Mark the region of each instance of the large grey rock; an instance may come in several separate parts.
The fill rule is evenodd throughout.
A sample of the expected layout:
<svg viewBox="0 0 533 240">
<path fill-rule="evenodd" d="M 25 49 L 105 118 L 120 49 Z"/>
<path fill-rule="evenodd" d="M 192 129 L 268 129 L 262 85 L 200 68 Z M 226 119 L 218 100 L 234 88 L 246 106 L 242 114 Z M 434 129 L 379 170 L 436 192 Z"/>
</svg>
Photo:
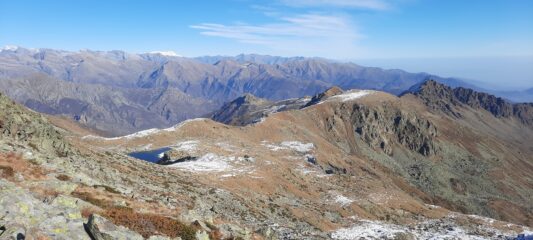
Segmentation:
<svg viewBox="0 0 533 240">
<path fill-rule="evenodd" d="M 87 228 L 91 235 L 95 240 L 118 240 L 116 239 L 125 240 L 142 240 L 144 239 L 141 235 L 122 226 L 117 226 L 108 220 L 96 214 L 92 214 L 89 218 L 89 220 L 87 224 Z"/>
<path fill-rule="evenodd" d="M 85 230 L 83 225 L 85 220 L 81 215 L 80 210 L 73 199 L 67 197 L 61 200 L 53 201 L 49 204 L 36 199 L 29 191 L 17 186 L 14 184 L 3 179 L 0 179 L 0 226 L 6 227 L 6 235 L 14 235 L 15 237 L 20 234 L 28 236 L 46 236 L 55 239 L 90 239 Z"/>
</svg>

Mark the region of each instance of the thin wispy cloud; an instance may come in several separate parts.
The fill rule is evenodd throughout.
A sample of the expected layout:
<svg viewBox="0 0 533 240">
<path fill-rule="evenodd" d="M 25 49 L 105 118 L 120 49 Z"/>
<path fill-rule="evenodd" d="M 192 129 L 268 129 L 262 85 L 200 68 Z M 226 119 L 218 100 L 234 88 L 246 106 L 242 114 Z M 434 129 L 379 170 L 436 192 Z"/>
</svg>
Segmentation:
<svg viewBox="0 0 533 240">
<path fill-rule="evenodd" d="M 288 6 L 299 7 L 329 7 L 352 8 L 358 8 L 376 10 L 387 10 L 390 6 L 386 1 L 382 0 L 281 0 L 282 3 Z"/>
<path fill-rule="evenodd" d="M 229 25 L 213 23 L 205 23 L 189 26 L 192 28 L 200 30 L 202 35 L 232 39 L 242 43 L 262 45 L 271 49 L 278 53 L 289 55 L 324 55 L 337 57 L 351 51 L 355 51 L 356 46 L 355 43 L 361 36 L 357 31 L 355 26 L 348 17 L 342 16 L 315 14 L 300 14 L 302 15 L 286 16 L 275 19 L 275 23 L 259 24 L 235 24 Z"/>
</svg>

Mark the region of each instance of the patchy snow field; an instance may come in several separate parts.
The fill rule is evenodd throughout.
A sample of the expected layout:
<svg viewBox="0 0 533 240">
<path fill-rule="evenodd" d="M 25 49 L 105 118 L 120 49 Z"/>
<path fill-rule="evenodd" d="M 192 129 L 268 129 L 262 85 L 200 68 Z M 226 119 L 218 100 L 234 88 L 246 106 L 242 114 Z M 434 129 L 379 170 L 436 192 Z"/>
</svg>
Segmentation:
<svg viewBox="0 0 533 240">
<path fill-rule="evenodd" d="M 262 141 L 262 145 L 266 147 L 272 151 L 286 150 L 290 149 L 300 153 L 307 153 L 314 149 L 314 144 L 312 143 L 304 143 L 297 141 L 285 141 L 280 143 L 279 145 L 273 144 L 268 143 L 268 141 Z"/>
<path fill-rule="evenodd" d="M 352 203 L 354 201 L 342 195 L 337 195 L 334 200 L 336 200 L 334 201 L 342 206 L 346 206 Z"/>
<path fill-rule="evenodd" d="M 294 150 L 301 153 L 305 153 L 309 152 L 314 148 L 314 144 L 312 143 L 304 143 L 297 141 L 285 141 L 281 143 L 281 146 Z"/>
<path fill-rule="evenodd" d="M 349 228 L 345 228 L 339 229 L 332 233 L 331 236 L 333 239 L 344 240 L 350 240 L 363 238 L 364 239 L 392 239 L 399 233 L 403 233 L 406 231 L 403 227 L 395 225 L 382 223 L 375 221 L 364 220 L 357 225 L 353 226 Z"/>
<path fill-rule="evenodd" d="M 331 97 L 326 100 L 327 101 L 331 99 L 332 100 L 339 100 L 343 102 L 354 100 L 365 96 L 371 94 L 375 92 L 376 91 L 368 90 L 351 90 L 351 91 L 337 95 Z"/>
<path fill-rule="evenodd" d="M 176 163 L 167 166 L 179 169 L 192 172 L 220 172 L 218 173 L 229 172 L 229 173 L 220 176 L 223 177 L 229 177 L 236 176 L 240 174 L 248 174 L 254 172 L 253 167 L 246 164 L 246 163 L 255 161 L 255 159 L 251 157 L 246 158 L 242 157 L 228 156 L 223 156 L 212 153 L 208 153 L 195 160 L 188 161 Z"/>
<path fill-rule="evenodd" d="M 197 145 L 198 147 L 199 141 L 197 140 L 188 140 L 190 141 L 185 141 L 177 143 L 173 148 L 177 150 L 188 152 L 193 152 L 197 150 Z"/>
<path fill-rule="evenodd" d="M 178 129 L 188 123 L 196 121 L 200 121 L 207 120 L 204 118 L 194 118 L 196 119 L 192 119 L 186 120 L 180 123 L 168 128 L 162 129 L 155 128 L 144 130 L 138 132 L 123 136 L 117 137 L 107 138 L 98 136 L 90 135 L 83 136 L 82 139 L 91 139 L 106 140 L 110 141 L 111 140 L 118 140 L 122 139 L 129 140 L 136 138 L 146 137 L 147 136 L 162 132 L 167 132 L 174 131 Z"/>
<path fill-rule="evenodd" d="M 402 237 L 410 240 L 409 236 L 415 239 L 429 239 L 433 240 L 450 239 L 473 240 L 496 239 L 506 239 L 506 236 L 516 236 L 516 234 L 502 232 L 502 231 L 485 226 L 477 226 L 470 230 L 466 230 L 451 220 L 454 218 L 446 218 L 448 219 L 430 220 L 424 221 L 412 226 L 402 226 L 378 221 L 364 220 L 360 220 L 351 227 L 339 229 L 331 233 L 330 238 L 340 240 L 365 239 L 398 239 Z M 528 234 L 528 230 L 522 233 Z"/>
<path fill-rule="evenodd" d="M 220 172 L 232 169 L 231 168 L 231 165 L 228 163 L 235 160 L 235 157 L 231 157 L 219 156 L 215 154 L 211 153 L 207 153 L 201 157 L 196 160 L 177 163 L 169 165 L 169 167 L 179 168 L 180 169 L 195 172 Z"/>
</svg>

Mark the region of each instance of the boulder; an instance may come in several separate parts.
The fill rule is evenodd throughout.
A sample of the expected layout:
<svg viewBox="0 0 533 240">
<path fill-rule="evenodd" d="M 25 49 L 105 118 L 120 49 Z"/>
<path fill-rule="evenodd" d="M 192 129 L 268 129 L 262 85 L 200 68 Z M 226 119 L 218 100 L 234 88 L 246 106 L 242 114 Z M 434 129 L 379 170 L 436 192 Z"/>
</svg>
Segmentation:
<svg viewBox="0 0 533 240">
<path fill-rule="evenodd" d="M 172 149 L 163 153 L 163 155 L 157 163 L 157 164 L 166 165 L 182 162 L 187 161 L 192 161 L 197 159 L 197 157 L 196 156 L 192 156 L 187 152 L 174 149 Z"/>
<path fill-rule="evenodd" d="M 144 239 L 141 235 L 122 226 L 117 226 L 110 221 L 96 214 L 92 214 L 89 218 L 87 225 L 87 230 L 95 240 L 112 240 L 116 239 L 135 240 L 142 240 Z"/>
</svg>

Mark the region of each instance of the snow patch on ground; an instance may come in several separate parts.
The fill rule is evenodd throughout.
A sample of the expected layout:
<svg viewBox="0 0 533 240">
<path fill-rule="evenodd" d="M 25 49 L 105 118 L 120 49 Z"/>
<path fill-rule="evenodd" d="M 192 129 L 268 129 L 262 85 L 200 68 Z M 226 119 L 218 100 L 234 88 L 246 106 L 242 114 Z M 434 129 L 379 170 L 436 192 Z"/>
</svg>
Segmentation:
<svg viewBox="0 0 533 240">
<path fill-rule="evenodd" d="M 425 206 L 431 209 L 437 209 L 442 207 L 434 205 L 428 204 L 424 204 Z"/>
<path fill-rule="evenodd" d="M 312 99 L 309 97 L 306 97 L 298 99 L 298 101 L 296 102 L 302 103 L 306 103 L 310 101 Z"/>
<path fill-rule="evenodd" d="M 177 143 L 173 148 L 177 150 L 189 152 L 193 152 L 197 150 L 197 146 L 199 142 L 198 140 L 188 140 L 190 141 L 185 141 Z"/>
<path fill-rule="evenodd" d="M 483 225 L 477 226 L 472 229 L 466 230 L 452 221 L 454 219 L 435 219 L 422 221 L 414 225 L 410 225 L 404 226 L 377 221 L 367 220 L 357 220 L 357 217 L 349 217 L 357 221 L 353 226 L 336 230 L 330 234 L 331 238 L 339 240 L 364 239 L 393 239 L 400 238 L 400 235 L 409 235 L 417 239 L 432 239 L 436 240 L 445 239 L 468 239 L 472 240 L 491 239 L 505 239 L 505 236 L 516 236 L 515 232 L 505 232 Z M 527 230 L 521 233 L 528 234 Z"/>
<path fill-rule="evenodd" d="M 376 222 L 372 221 L 364 220 L 357 225 L 353 226 L 349 228 L 343 228 L 337 230 L 331 234 L 332 239 L 345 240 L 349 240 L 362 238 L 367 239 L 393 239 L 397 233 L 403 233 L 406 231 L 402 227 L 395 225 Z"/>
<path fill-rule="evenodd" d="M 285 105 L 281 105 L 277 106 L 273 106 L 266 110 L 265 112 L 268 114 L 270 114 L 278 112 L 283 108 L 287 106 Z"/>
<path fill-rule="evenodd" d="M 335 198 L 335 202 L 341 205 L 342 206 L 346 206 L 352 203 L 354 201 L 342 195 L 337 195 Z"/>
<path fill-rule="evenodd" d="M 369 90 L 350 90 L 350 91 L 337 95 L 332 96 L 323 101 L 316 103 L 316 105 L 323 104 L 321 103 L 332 101 L 340 101 L 344 102 L 354 100 L 374 93 L 377 91 Z"/>
<path fill-rule="evenodd" d="M 304 143 L 297 141 L 285 141 L 281 143 L 281 146 L 286 147 L 301 153 L 305 153 L 309 152 L 314 148 L 314 144 L 312 143 Z"/>
<path fill-rule="evenodd" d="M 197 172 L 218 172 L 225 171 L 231 169 L 230 161 L 234 160 L 234 157 L 219 156 L 213 153 L 207 153 L 201 157 L 196 160 L 177 163 L 168 166 L 190 171 Z"/>
<path fill-rule="evenodd" d="M 272 151 L 277 151 L 287 149 L 284 147 L 273 144 L 271 144 L 267 141 L 262 141 L 262 143 L 261 144 Z"/>
<path fill-rule="evenodd" d="M 198 121 L 202 121 L 207 119 L 204 118 L 194 118 L 196 119 L 192 119 L 186 120 L 178 124 L 168 128 L 162 129 L 155 128 L 144 130 L 131 134 L 123 136 L 117 137 L 107 138 L 98 136 L 90 135 L 83 136 L 82 139 L 93 139 L 108 140 L 106 141 L 113 140 L 117 140 L 124 139 L 129 140 L 137 138 L 145 137 L 151 135 L 161 132 L 171 132 L 176 130 L 188 123 Z"/>
<path fill-rule="evenodd" d="M 240 149 L 226 142 L 219 142 L 215 144 L 217 146 L 221 148 L 226 151 L 231 152 L 235 152 L 239 150 Z M 241 150 L 242 152 L 242 149 Z"/>
<path fill-rule="evenodd" d="M 268 141 L 262 141 L 262 145 L 266 147 L 272 151 L 286 150 L 290 149 L 300 153 L 307 153 L 314 149 L 314 144 L 312 143 L 304 143 L 297 141 L 284 141 L 282 142 L 278 145 L 269 143 Z"/>
<path fill-rule="evenodd" d="M 250 157 L 249 158 L 230 156 L 223 156 L 212 153 L 208 153 L 195 160 L 176 163 L 167 166 L 171 167 L 176 168 L 192 172 L 228 172 L 220 176 L 223 178 L 236 176 L 240 174 L 250 174 L 254 172 L 254 168 L 246 164 L 256 160 Z"/>
<path fill-rule="evenodd" d="M 354 90 L 341 94 L 333 96 L 326 100 L 339 100 L 343 102 L 354 100 L 365 96 L 371 94 L 375 92 L 376 91 L 368 90 Z"/>
</svg>

